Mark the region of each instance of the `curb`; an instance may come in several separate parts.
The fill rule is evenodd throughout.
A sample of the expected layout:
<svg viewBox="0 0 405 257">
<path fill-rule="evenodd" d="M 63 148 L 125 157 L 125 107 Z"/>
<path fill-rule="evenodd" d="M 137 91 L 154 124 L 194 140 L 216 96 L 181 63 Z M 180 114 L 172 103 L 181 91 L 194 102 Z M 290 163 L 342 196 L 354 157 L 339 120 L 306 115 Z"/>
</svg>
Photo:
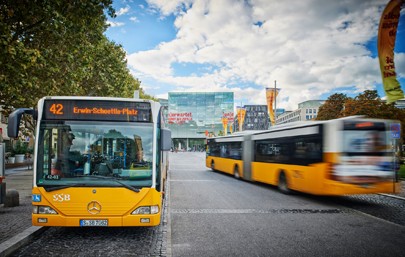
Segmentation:
<svg viewBox="0 0 405 257">
<path fill-rule="evenodd" d="M 170 165 L 169 163 L 169 168 L 167 173 L 166 188 L 166 198 L 167 210 L 166 208 L 167 214 L 166 212 L 167 226 L 167 242 L 166 249 L 167 257 L 172 257 L 172 243 L 171 236 L 172 232 L 171 221 L 171 213 L 170 192 L 170 184 L 171 178 Z"/>
<path fill-rule="evenodd" d="M 41 227 L 33 226 L 29 228 L 20 233 L 4 242 L 0 244 L 0 257 L 5 257 L 10 255 L 15 251 L 24 245 L 30 242 L 35 236 L 40 234 L 44 232 L 49 227 Z"/>
</svg>

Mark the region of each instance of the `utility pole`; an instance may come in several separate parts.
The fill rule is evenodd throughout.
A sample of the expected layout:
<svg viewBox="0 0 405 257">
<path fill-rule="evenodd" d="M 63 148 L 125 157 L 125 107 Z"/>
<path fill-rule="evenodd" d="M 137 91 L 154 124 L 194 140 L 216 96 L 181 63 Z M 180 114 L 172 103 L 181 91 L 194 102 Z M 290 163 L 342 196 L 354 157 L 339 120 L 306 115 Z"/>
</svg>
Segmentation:
<svg viewBox="0 0 405 257">
<path fill-rule="evenodd" d="M 274 117 L 275 115 L 274 121 L 274 125 L 276 125 L 277 113 L 276 104 L 277 92 L 276 79 L 274 82 Z"/>
</svg>

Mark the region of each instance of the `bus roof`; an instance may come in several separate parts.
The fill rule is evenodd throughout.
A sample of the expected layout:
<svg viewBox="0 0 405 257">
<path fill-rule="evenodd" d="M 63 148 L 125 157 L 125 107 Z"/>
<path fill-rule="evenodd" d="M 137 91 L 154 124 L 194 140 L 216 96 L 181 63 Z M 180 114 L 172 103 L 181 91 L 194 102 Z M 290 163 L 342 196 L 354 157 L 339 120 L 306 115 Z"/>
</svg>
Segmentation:
<svg viewBox="0 0 405 257">
<path fill-rule="evenodd" d="M 91 100 L 110 101 L 124 101 L 143 102 L 155 102 L 155 101 L 147 99 L 131 98 L 115 97 L 111 97 L 91 96 L 46 96 L 41 99 L 42 100 L 50 100 L 54 99 L 59 100 Z"/>
<path fill-rule="evenodd" d="M 241 136 L 252 135 L 265 133 L 282 130 L 287 129 L 305 127 L 322 124 L 327 124 L 334 123 L 339 121 L 348 120 L 357 120 L 361 121 L 370 120 L 380 120 L 382 119 L 368 118 L 363 115 L 355 115 L 357 116 L 352 116 L 344 117 L 336 119 L 328 120 L 305 121 L 300 121 L 276 125 L 267 130 L 247 130 L 239 132 L 236 132 L 230 135 L 214 137 L 212 138 L 207 138 L 208 140 L 210 139 L 214 139 L 229 138 Z"/>
</svg>

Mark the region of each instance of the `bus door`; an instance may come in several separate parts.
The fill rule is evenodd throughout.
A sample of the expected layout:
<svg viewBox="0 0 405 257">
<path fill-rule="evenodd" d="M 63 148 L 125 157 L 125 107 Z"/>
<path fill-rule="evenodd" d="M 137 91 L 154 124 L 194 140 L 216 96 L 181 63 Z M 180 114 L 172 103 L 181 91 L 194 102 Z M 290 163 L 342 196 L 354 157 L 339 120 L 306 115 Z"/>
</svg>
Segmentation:
<svg viewBox="0 0 405 257">
<path fill-rule="evenodd" d="M 254 152 L 253 147 L 254 149 L 254 143 L 251 139 L 251 135 L 246 135 L 244 138 L 242 145 L 243 153 L 242 152 L 243 168 L 243 179 L 250 181 L 252 181 L 252 170 L 251 165 L 253 161 L 254 156 Z"/>
</svg>

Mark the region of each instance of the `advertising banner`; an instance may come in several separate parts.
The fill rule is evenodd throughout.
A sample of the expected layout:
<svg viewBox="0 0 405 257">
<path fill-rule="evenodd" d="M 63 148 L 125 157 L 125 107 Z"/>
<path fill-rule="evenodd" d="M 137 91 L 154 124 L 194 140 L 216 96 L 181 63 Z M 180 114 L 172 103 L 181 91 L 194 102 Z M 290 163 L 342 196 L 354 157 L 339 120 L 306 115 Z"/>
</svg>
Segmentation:
<svg viewBox="0 0 405 257">
<path fill-rule="evenodd" d="M 223 127 L 224 135 L 227 135 L 227 131 L 228 119 L 224 117 L 223 119 L 222 117 L 222 121 Z"/>
<path fill-rule="evenodd" d="M 237 110 L 237 115 L 239 123 L 239 131 L 242 131 L 242 128 L 246 113 L 246 109 L 242 107 L 239 107 L 238 105 Z"/>
<path fill-rule="evenodd" d="M 378 33 L 378 54 L 382 79 L 384 90 L 386 94 L 388 103 L 395 102 L 396 100 L 404 98 L 404 94 L 398 81 L 396 75 L 394 60 L 394 52 L 397 30 L 398 24 L 399 22 L 401 5 L 405 3 L 405 0 L 391 0 L 387 5 L 382 14 L 380 21 Z"/>
<path fill-rule="evenodd" d="M 277 96 L 280 89 L 272 88 L 266 88 L 266 96 L 268 112 L 272 126 L 276 125 L 275 124 L 275 115 L 273 107 L 273 104 Z"/>
<path fill-rule="evenodd" d="M 225 119 L 226 117 L 229 123 L 233 123 L 234 121 L 234 112 L 225 112 L 227 113 L 223 113 L 223 116 Z"/>
</svg>

